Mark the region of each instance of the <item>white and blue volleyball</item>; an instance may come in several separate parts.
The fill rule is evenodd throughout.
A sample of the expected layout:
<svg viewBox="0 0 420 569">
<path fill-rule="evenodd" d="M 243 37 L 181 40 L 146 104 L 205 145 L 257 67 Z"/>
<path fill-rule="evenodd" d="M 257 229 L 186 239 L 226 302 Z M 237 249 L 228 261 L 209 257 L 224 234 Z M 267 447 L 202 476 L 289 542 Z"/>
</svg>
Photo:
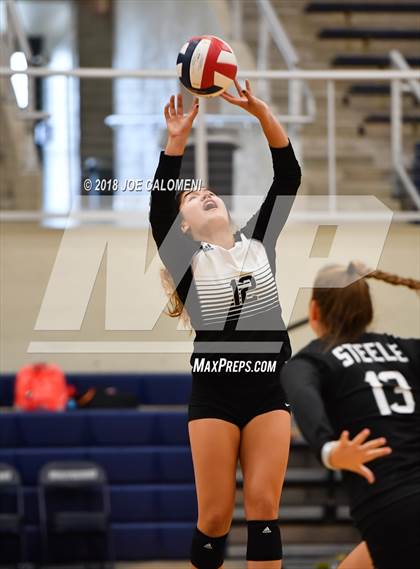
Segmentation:
<svg viewBox="0 0 420 569">
<path fill-rule="evenodd" d="M 206 35 L 193 37 L 183 45 L 178 55 L 177 62 L 177 71 L 179 79 L 186 89 L 197 96 L 208 97 L 214 97 L 220 95 L 228 88 L 235 78 L 237 71 L 237 61 L 234 53 L 232 49 L 226 42 L 215 36 Z"/>
</svg>

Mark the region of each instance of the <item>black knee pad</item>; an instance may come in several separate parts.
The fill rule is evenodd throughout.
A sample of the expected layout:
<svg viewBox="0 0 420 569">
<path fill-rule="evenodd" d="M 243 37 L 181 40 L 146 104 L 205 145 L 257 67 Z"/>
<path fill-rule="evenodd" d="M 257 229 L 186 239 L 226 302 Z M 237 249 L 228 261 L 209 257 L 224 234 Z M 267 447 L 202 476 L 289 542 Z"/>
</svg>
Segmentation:
<svg viewBox="0 0 420 569">
<path fill-rule="evenodd" d="M 219 537 L 212 537 L 208 536 L 202 532 L 196 526 L 192 541 L 190 559 L 192 564 L 198 569 L 218 569 L 222 565 L 224 560 L 226 540 L 229 533 Z"/>
<path fill-rule="evenodd" d="M 265 561 L 282 559 L 282 546 L 280 530 L 278 524 L 278 519 L 272 520 L 251 520 L 247 521 L 248 535 L 246 560 L 253 561 Z"/>
</svg>

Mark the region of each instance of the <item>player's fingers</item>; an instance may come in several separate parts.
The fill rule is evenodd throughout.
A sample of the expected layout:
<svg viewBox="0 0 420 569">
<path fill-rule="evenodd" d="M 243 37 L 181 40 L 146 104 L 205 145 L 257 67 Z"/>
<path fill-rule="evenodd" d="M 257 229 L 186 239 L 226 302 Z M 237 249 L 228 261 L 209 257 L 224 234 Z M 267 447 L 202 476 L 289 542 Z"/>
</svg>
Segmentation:
<svg viewBox="0 0 420 569">
<path fill-rule="evenodd" d="M 345 430 L 341 433 L 339 441 L 346 444 L 349 440 L 349 432 L 346 430 Z"/>
<path fill-rule="evenodd" d="M 182 94 L 178 94 L 177 97 L 177 112 L 178 116 L 183 116 L 183 101 Z"/>
<path fill-rule="evenodd" d="M 393 450 L 389 447 L 383 447 L 385 448 L 376 449 L 367 451 L 364 456 L 363 461 L 365 463 L 367 463 L 381 457 L 389 455 L 392 451 Z"/>
<path fill-rule="evenodd" d="M 242 95 L 248 100 L 246 101 L 250 101 L 252 99 L 252 95 L 246 90 L 242 90 Z"/>
<path fill-rule="evenodd" d="M 249 93 L 251 96 L 252 94 L 252 92 L 250 82 L 251 81 L 247 80 L 245 81 L 246 89 Z"/>
<path fill-rule="evenodd" d="M 233 96 L 228 93 L 225 92 L 220 95 L 223 99 L 224 99 L 228 101 L 233 104 L 238 105 L 240 102 L 237 98 Z"/>
<path fill-rule="evenodd" d="M 199 99 L 198 97 L 194 97 L 189 114 L 191 114 L 197 110 L 195 109 L 199 107 Z"/>
<path fill-rule="evenodd" d="M 242 89 L 237 79 L 235 77 L 234 82 L 234 83 L 236 87 L 238 93 L 241 98 L 242 94 Z"/>
<path fill-rule="evenodd" d="M 169 102 L 166 106 L 165 104 L 164 111 L 164 115 L 166 120 L 170 120 L 171 116 L 170 118 L 169 107 Z"/>
<path fill-rule="evenodd" d="M 171 117 L 175 115 L 176 115 L 175 102 L 175 96 L 173 95 L 170 97 L 169 110 Z"/>
<path fill-rule="evenodd" d="M 360 475 L 364 477 L 371 485 L 375 482 L 375 477 L 372 471 L 367 467 L 363 465 L 361 465 L 357 471 Z"/>
<path fill-rule="evenodd" d="M 194 120 L 198 113 L 199 109 L 199 103 L 197 98 L 197 101 L 194 103 L 189 115 L 191 122 Z"/>
<path fill-rule="evenodd" d="M 370 434 L 370 430 L 366 428 L 365 428 L 356 435 L 352 440 L 353 443 L 356 444 L 360 445 L 361 444 L 367 439 Z"/>
<path fill-rule="evenodd" d="M 363 450 L 367 450 L 375 448 L 380 447 L 386 444 L 387 440 L 383 437 L 382 437 L 370 440 L 363 444 L 363 447 L 362 445 Z"/>
</svg>

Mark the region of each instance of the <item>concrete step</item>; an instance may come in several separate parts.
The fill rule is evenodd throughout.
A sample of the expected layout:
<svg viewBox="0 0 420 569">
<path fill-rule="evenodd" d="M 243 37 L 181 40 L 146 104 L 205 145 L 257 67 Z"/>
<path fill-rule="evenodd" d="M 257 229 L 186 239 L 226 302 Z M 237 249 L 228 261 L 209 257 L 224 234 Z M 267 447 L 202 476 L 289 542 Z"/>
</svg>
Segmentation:
<svg viewBox="0 0 420 569">
<path fill-rule="evenodd" d="M 358 125 L 360 128 L 360 132 L 363 137 L 367 135 L 372 138 L 375 137 L 385 138 L 385 137 L 389 139 L 391 130 L 391 123 L 369 123 L 363 122 L 363 124 Z M 402 126 L 402 133 L 404 138 L 408 137 L 412 137 L 417 140 L 420 139 L 420 123 L 407 124 L 407 123 Z"/>
<path fill-rule="evenodd" d="M 369 168 L 373 168 L 373 161 L 372 156 L 367 155 L 363 154 L 358 154 L 357 157 L 353 157 L 349 154 L 344 153 L 336 155 L 336 162 L 338 167 L 342 166 L 349 163 L 351 164 L 357 161 L 357 167 Z M 304 159 L 307 170 L 310 170 L 312 166 L 320 167 L 318 166 L 327 164 L 327 153 L 323 152 L 317 153 L 315 147 L 313 154 L 309 155 L 308 154 L 304 155 Z"/>
<path fill-rule="evenodd" d="M 381 199 L 389 197 L 393 189 L 392 185 L 378 182 L 367 182 L 364 180 L 359 182 L 349 181 L 340 181 L 337 185 L 337 192 L 339 195 L 356 196 L 365 196 L 372 195 Z M 311 180 L 303 184 L 304 193 L 310 195 L 324 195 L 327 187 L 327 183 L 322 183 L 322 180 L 316 181 Z"/>
<path fill-rule="evenodd" d="M 308 36 L 294 37 L 294 45 L 298 52 L 305 47 L 310 48 L 311 43 L 317 41 L 325 43 L 320 47 L 316 46 L 316 53 L 321 60 L 329 58 L 339 53 L 358 54 L 368 53 L 371 54 L 382 54 L 387 53 L 392 49 L 396 49 L 404 54 L 413 55 L 418 53 L 420 42 L 411 40 L 386 41 L 382 40 L 338 39 L 327 39 L 323 40 Z"/>
<path fill-rule="evenodd" d="M 350 94 L 346 96 L 344 93 L 341 97 L 341 104 L 358 113 L 363 116 L 376 112 L 385 113 L 390 112 L 391 102 L 391 97 L 386 95 L 382 96 L 361 96 Z M 404 114 L 413 114 L 420 110 L 419 106 L 414 99 L 412 95 L 408 94 L 403 97 L 402 109 Z M 346 97 L 347 103 L 343 103 L 343 97 Z"/>
<path fill-rule="evenodd" d="M 336 127 L 336 139 L 340 138 L 356 138 L 360 135 L 360 140 L 363 140 L 363 135 L 359 133 L 359 128 L 362 124 L 362 120 L 358 121 L 356 116 L 354 123 L 344 122 L 337 122 Z M 371 140 L 375 144 L 384 140 L 390 141 L 390 125 L 374 124 L 368 124 L 365 133 L 366 140 Z M 326 126 L 325 122 L 317 118 L 316 122 L 305 125 L 304 128 L 305 136 L 326 136 Z M 406 125 L 402 126 L 402 133 L 404 141 L 410 139 L 419 140 L 420 129 L 414 125 Z"/>
<path fill-rule="evenodd" d="M 404 28 L 411 28 L 416 21 L 420 23 L 420 18 L 418 13 L 383 13 L 379 12 L 371 13 L 366 12 L 350 13 L 339 12 L 335 13 L 305 13 L 305 26 L 313 26 L 317 28 L 330 27 L 371 27 L 373 21 L 376 28 L 390 27 L 390 21 L 392 21 L 392 26 Z"/>
<path fill-rule="evenodd" d="M 337 157 L 353 156 L 354 158 L 370 156 L 374 154 L 373 150 L 367 140 L 359 140 L 357 136 L 352 138 L 337 138 L 335 148 Z M 309 158 L 327 155 L 327 141 L 325 137 L 313 136 L 312 137 L 303 139 L 301 146 L 304 156 Z"/>
</svg>

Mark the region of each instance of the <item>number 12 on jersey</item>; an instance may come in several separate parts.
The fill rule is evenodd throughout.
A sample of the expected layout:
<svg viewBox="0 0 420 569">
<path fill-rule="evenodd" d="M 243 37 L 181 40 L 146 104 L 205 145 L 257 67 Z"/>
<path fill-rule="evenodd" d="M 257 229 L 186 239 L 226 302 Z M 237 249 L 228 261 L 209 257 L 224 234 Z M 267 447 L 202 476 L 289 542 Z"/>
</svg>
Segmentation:
<svg viewBox="0 0 420 569">
<path fill-rule="evenodd" d="M 378 407 L 381 415 L 391 415 L 392 413 L 407 414 L 413 413 L 415 409 L 415 401 L 412 393 L 411 388 L 403 374 L 398 371 L 383 371 L 376 373 L 373 371 L 367 371 L 365 375 L 364 381 L 368 383 L 371 387 Z M 397 384 L 393 389 L 393 394 L 402 396 L 404 403 L 389 403 L 386 397 L 383 384 L 393 380 Z"/>
</svg>

